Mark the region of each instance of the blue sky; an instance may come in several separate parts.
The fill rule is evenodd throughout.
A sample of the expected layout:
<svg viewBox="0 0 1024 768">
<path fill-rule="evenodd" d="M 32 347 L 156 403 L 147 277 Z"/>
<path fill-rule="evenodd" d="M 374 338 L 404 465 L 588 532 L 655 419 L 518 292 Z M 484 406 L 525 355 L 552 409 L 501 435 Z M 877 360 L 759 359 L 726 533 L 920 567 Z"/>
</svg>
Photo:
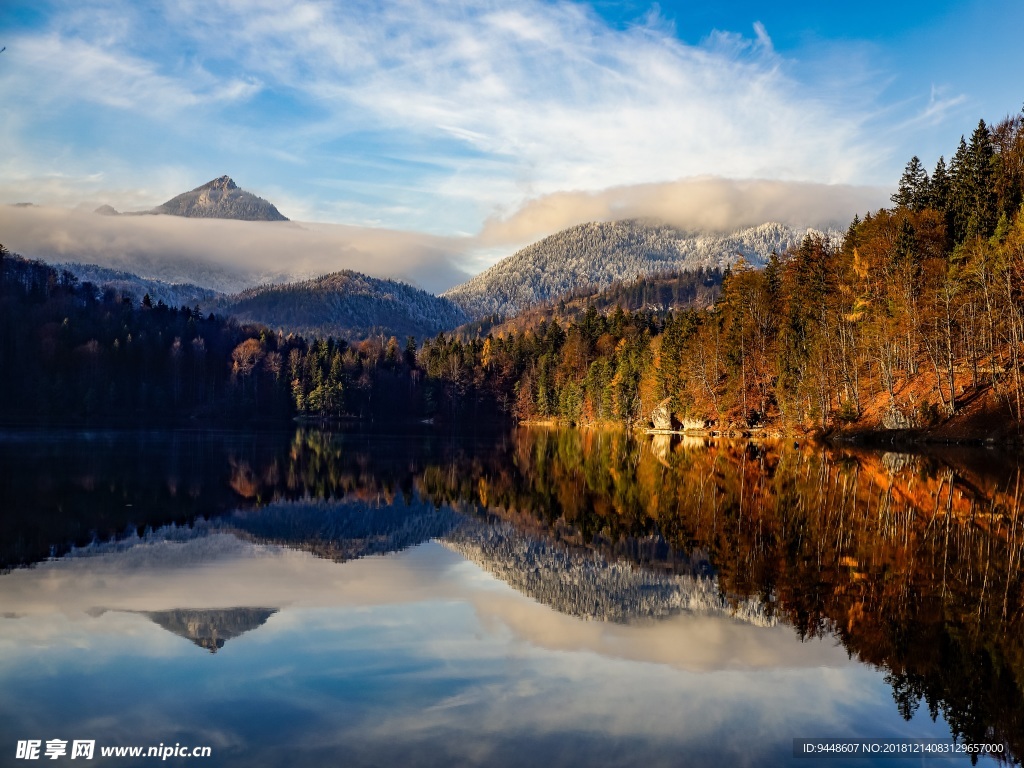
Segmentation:
<svg viewBox="0 0 1024 768">
<path fill-rule="evenodd" d="M 144 3 L 126 0 L 6 1 L 0 11 L 0 96 L 0 142 L 0 201 L 75 207 L 109 202 L 120 209 L 145 208 L 224 173 L 271 201 L 293 219 L 395 229 L 444 236 L 477 236 L 491 224 L 544 208 L 547 217 L 516 230 L 524 237 L 573 222 L 585 214 L 571 202 L 581 195 L 614 195 L 622 203 L 634 188 L 702 177 L 815 183 L 869 189 L 883 202 L 909 156 L 918 153 L 929 167 L 982 117 L 992 122 L 1021 109 L 1024 68 L 1016 40 L 1024 23 L 1024 6 L 1015 0 L 833 3 L 667 2 L 420 1 L 186 0 Z M 850 215 L 837 203 L 836 220 Z"/>
</svg>

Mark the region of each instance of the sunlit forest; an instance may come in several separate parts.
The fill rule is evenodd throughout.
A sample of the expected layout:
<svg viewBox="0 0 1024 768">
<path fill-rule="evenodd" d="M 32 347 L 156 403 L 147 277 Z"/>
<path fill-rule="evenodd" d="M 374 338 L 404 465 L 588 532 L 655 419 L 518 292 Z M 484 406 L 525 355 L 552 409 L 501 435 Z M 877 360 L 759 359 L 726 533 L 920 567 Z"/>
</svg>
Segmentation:
<svg viewBox="0 0 1024 768">
<path fill-rule="evenodd" d="M 1024 180 L 1024 125 L 1019 115 L 990 127 L 981 121 L 968 140 L 962 139 L 948 165 L 941 157 L 930 176 L 916 156 L 907 165 L 891 208 L 855 217 L 841 241 L 810 235 L 793 251 L 774 255 L 762 270 L 740 262 L 723 276 L 721 294 L 712 308 L 692 308 L 663 315 L 646 311 L 589 312 L 571 322 L 543 321 L 533 327 L 460 343 L 442 336 L 422 348 L 421 359 L 428 373 L 457 390 L 490 383 L 518 420 L 559 419 L 566 423 L 645 422 L 660 403 L 670 410 L 672 425 L 746 429 L 766 425 L 803 429 L 912 429 L 954 424 L 947 436 L 994 433 L 1009 420 L 1019 427 L 1024 410 L 1021 364 L 1024 341 L 1024 218 L 1020 215 Z"/>
</svg>

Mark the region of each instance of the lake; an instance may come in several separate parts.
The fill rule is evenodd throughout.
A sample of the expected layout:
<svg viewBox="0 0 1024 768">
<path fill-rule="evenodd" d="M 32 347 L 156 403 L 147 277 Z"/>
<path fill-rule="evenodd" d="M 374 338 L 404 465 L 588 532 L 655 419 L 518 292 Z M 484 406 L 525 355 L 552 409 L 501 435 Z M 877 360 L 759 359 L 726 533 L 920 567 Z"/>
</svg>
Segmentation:
<svg viewBox="0 0 1024 768">
<path fill-rule="evenodd" d="M 76 741 L 93 742 L 95 763 L 242 766 L 478 766 L 966 765 L 984 744 L 1000 753 L 979 763 L 1018 762 L 1024 752 L 1024 609 L 1020 563 L 1024 529 L 1020 456 L 984 449 L 887 450 L 660 436 L 635 440 L 619 432 L 526 429 L 468 436 L 299 429 L 278 433 L 110 432 L 0 432 L 0 763 L 20 765 L 35 741 L 40 759 L 70 760 Z M 796 758 L 794 740 L 902 749 L 955 749 L 903 757 L 842 753 Z M 178 750 L 168 758 L 103 756 L 102 748 Z M 179 756 L 192 747 L 209 748 L 210 757 Z"/>
</svg>

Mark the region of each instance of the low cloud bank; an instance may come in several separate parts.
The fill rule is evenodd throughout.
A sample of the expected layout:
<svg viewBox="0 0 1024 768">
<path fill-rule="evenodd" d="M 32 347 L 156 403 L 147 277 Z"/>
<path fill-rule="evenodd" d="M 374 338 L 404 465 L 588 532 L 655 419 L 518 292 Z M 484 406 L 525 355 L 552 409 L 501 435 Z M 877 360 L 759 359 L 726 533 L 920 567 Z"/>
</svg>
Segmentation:
<svg viewBox="0 0 1024 768">
<path fill-rule="evenodd" d="M 486 221 L 479 236 L 482 244 L 529 242 L 567 227 L 589 221 L 607 221 L 632 218 L 652 218 L 671 224 L 681 229 L 727 233 L 743 227 L 774 221 L 797 227 L 846 228 L 854 214 L 874 210 L 888 203 L 889 190 L 885 188 L 755 179 L 739 180 L 712 177 L 699 177 L 669 182 L 614 187 L 596 192 L 574 191 L 556 193 L 529 200 L 509 215 L 492 217 Z"/>
<path fill-rule="evenodd" d="M 560 192 L 528 200 L 510 214 L 489 218 L 476 236 L 446 237 L 423 233 L 319 223 L 249 222 L 157 216 L 101 216 L 88 211 L 32 206 L 0 206 L 0 242 L 16 253 L 53 262 L 70 261 L 98 264 L 172 282 L 187 282 L 231 292 L 260 282 L 286 282 L 345 269 L 401 280 L 433 292 L 444 291 L 521 247 L 567 227 L 586 222 L 634 218 L 658 219 L 685 230 L 728 232 L 774 220 L 796 227 L 845 228 L 855 213 L 873 210 L 887 203 L 889 191 L 881 188 L 763 180 L 734 180 L 704 177 L 671 182 L 616 187 L 596 192 Z"/>
<path fill-rule="evenodd" d="M 347 269 L 404 281 L 437 292 L 470 277 L 459 265 L 467 246 L 466 238 L 447 238 L 416 233 L 338 225 L 273 222 L 250 222 L 158 216 L 104 216 L 82 211 L 41 207 L 0 206 L 0 240 L 8 249 L 28 257 L 56 262 L 73 261 L 121 269 L 172 282 L 191 282 L 227 292 L 263 282 L 282 282 Z"/>
</svg>

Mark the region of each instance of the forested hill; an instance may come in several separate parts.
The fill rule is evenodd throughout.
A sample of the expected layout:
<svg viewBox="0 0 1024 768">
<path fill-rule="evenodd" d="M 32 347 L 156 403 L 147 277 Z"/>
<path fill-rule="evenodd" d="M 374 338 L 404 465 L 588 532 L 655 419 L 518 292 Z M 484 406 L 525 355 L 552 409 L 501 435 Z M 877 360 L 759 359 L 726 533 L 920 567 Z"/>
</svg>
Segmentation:
<svg viewBox="0 0 1024 768">
<path fill-rule="evenodd" d="M 120 296 L 130 296 L 136 304 L 141 304 L 147 295 L 154 304 L 162 301 L 169 306 L 177 307 L 184 306 L 192 307 L 198 304 L 205 304 L 212 301 L 220 295 L 218 291 L 190 283 L 174 283 L 153 278 L 144 278 L 133 273 L 92 264 L 83 264 L 70 262 L 55 265 L 56 270 L 70 272 L 82 283 L 89 282 L 104 290 L 110 289 Z"/>
<path fill-rule="evenodd" d="M 722 269 L 702 269 L 644 276 L 634 280 L 617 282 L 603 289 L 581 289 L 523 311 L 513 317 L 504 320 L 496 314 L 472 321 L 457 329 L 457 334 L 463 338 L 483 337 L 489 334 L 500 336 L 510 333 L 537 329 L 541 323 L 557 322 L 563 325 L 582 321 L 590 310 L 607 315 L 617 308 L 633 313 L 638 312 L 664 317 L 671 312 L 690 309 L 707 309 L 713 306 L 720 295 L 724 276 Z"/>
<path fill-rule="evenodd" d="M 229 315 L 242 322 L 257 322 L 285 332 L 318 337 L 332 337 L 355 341 L 378 336 L 404 338 L 411 336 L 422 338 L 455 328 L 466 321 L 466 315 L 454 303 L 401 282 L 375 278 L 354 271 L 346 270 L 302 282 L 256 287 L 214 302 L 211 306 L 218 314 Z"/>
<path fill-rule="evenodd" d="M 740 259 L 757 266 L 763 265 L 772 253 L 782 253 L 800 243 L 808 230 L 795 230 L 779 223 L 768 223 L 724 235 L 681 232 L 667 225 L 638 220 L 583 224 L 559 232 L 521 250 L 465 283 L 441 294 L 461 306 L 473 319 L 495 314 L 501 318 L 511 317 L 528 308 L 580 289 L 602 289 L 617 281 L 629 281 L 645 275 L 703 268 L 723 267 Z"/>
<path fill-rule="evenodd" d="M 156 424 L 187 421 L 205 423 L 277 421 L 292 414 L 288 387 L 282 376 L 283 360 L 290 349 L 259 327 L 246 327 L 185 307 L 171 307 L 161 301 L 136 303 L 130 298 L 77 279 L 71 272 L 9 254 L 0 244 L 0 371 L 0 423 L 51 423 Z"/>
</svg>

